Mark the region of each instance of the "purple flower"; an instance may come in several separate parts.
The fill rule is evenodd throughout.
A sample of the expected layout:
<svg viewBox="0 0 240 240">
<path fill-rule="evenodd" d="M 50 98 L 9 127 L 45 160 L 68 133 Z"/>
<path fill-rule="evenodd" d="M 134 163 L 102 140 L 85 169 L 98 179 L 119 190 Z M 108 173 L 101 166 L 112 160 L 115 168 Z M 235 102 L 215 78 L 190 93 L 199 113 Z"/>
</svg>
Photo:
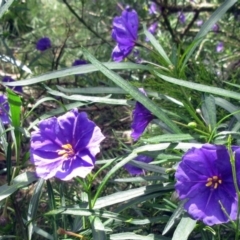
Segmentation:
<svg viewBox="0 0 240 240">
<path fill-rule="evenodd" d="M 0 94 L 0 118 L 3 124 L 8 124 L 10 123 L 9 112 L 9 105 L 7 99 L 7 97 L 6 96 L 2 94 L 1 96 Z"/>
<path fill-rule="evenodd" d="M 175 186 L 177 192 L 181 200 L 185 199 L 186 201 L 184 208 L 194 219 L 203 221 L 206 225 L 211 225 L 229 222 L 228 218 L 225 214 L 220 204 L 221 203 L 226 212 L 232 220 L 235 220 L 237 216 L 237 194 L 234 185 L 229 154 L 227 148 L 222 145 L 218 145 L 205 144 L 200 149 L 193 148 L 185 153 L 181 161 L 175 174 L 177 182 Z M 239 186 L 240 176 L 240 147 L 233 146 L 232 150 L 235 154 L 236 165 L 238 184 Z"/>
<path fill-rule="evenodd" d="M 149 9 L 149 13 L 150 15 L 153 14 L 157 14 L 159 12 L 159 8 L 156 4 L 155 2 L 151 2 Z"/>
<path fill-rule="evenodd" d="M 134 109 L 133 112 L 133 121 L 131 125 L 132 131 L 131 135 L 135 142 L 136 141 L 140 138 L 140 137 L 149 123 L 153 120 L 154 117 L 151 112 L 140 103 L 138 102 L 137 101 Z M 138 89 L 145 95 L 146 95 L 146 93 L 143 88 Z"/>
<path fill-rule="evenodd" d="M 116 17 L 113 19 L 113 23 L 112 38 L 117 42 L 117 46 L 113 49 L 112 55 L 112 59 L 117 62 L 118 62 L 122 61 L 125 57 L 129 55 L 133 49 L 136 43 L 138 36 L 138 27 L 139 23 L 138 18 L 136 11 L 130 8 L 126 8 L 122 13 L 121 17 Z"/>
<path fill-rule="evenodd" d="M 152 34 L 155 34 L 157 30 L 158 24 L 156 21 L 155 23 L 151 24 L 149 28 L 148 27 L 148 31 Z M 149 41 L 149 39 L 147 38 L 144 40 Z"/>
<path fill-rule="evenodd" d="M 8 86 L 8 87 L 17 92 L 22 93 L 23 93 L 22 87 L 20 86 Z M 9 76 L 4 76 L 2 80 L 2 82 L 13 82 L 16 81 Z"/>
<path fill-rule="evenodd" d="M 69 180 L 77 176 L 84 178 L 88 174 L 89 174 L 94 167 L 96 154 L 100 151 L 99 146 L 101 141 L 105 138 L 101 132 L 100 128 L 95 125 L 95 123 L 89 120 L 85 112 L 79 113 L 77 109 L 74 109 L 57 118 L 53 117 L 42 121 L 39 124 L 39 130 L 32 132 L 31 137 L 31 142 L 30 157 L 31 161 L 36 167 L 36 175 L 47 180 L 52 177 L 56 177 L 62 180 Z"/>
<path fill-rule="evenodd" d="M 72 64 L 72 66 L 78 66 L 82 65 L 87 64 L 87 61 L 80 59 L 76 59 Z"/>
<path fill-rule="evenodd" d="M 40 39 L 39 39 L 36 44 L 36 49 L 40 51 L 44 51 L 50 48 L 51 48 L 51 41 L 48 37 L 44 37 Z"/>
<path fill-rule="evenodd" d="M 87 61 L 80 59 L 76 59 L 72 64 L 72 66 L 78 66 L 87 64 Z M 76 74 L 76 76 L 80 76 L 82 74 Z"/>
<path fill-rule="evenodd" d="M 141 175 L 145 173 L 145 170 L 141 168 L 134 166 L 130 164 L 127 164 L 123 167 L 130 173 L 128 174 L 135 175 Z M 137 156 L 134 160 L 133 158 L 133 160 L 145 163 L 149 163 L 153 161 L 153 158 L 148 156 L 142 155 Z"/>
<path fill-rule="evenodd" d="M 201 26 L 203 23 L 203 21 L 204 20 L 200 19 L 196 21 L 196 25 L 198 26 Z"/>
<path fill-rule="evenodd" d="M 178 19 L 181 24 L 184 24 L 186 22 L 186 18 L 183 12 L 179 12 L 178 15 Z"/>
<path fill-rule="evenodd" d="M 212 31 L 216 33 L 220 30 L 220 28 L 218 24 L 216 22 L 212 27 Z"/>
<path fill-rule="evenodd" d="M 223 42 L 219 42 L 216 47 L 216 52 L 218 52 L 218 53 L 223 51 L 224 50 L 224 46 Z"/>
</svg>

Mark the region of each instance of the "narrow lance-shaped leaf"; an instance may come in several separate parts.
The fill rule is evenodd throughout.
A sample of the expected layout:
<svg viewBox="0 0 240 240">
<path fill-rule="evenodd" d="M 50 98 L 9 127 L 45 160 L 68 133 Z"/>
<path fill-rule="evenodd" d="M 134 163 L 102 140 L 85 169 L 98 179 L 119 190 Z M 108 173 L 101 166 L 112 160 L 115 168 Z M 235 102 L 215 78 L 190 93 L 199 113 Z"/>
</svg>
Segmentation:
<svg viewBox="0 0 240 240">
<path fill-rule="evenodd" d="M 211 93 L 214 94 L 231 98 L 235 99 L 240 100 L 240 94 L 236 92 L 215 87 L 196 83 L 189 81 L 178 79 L 166 76 L 157 72 L 158 71 L 154 71 L 154 73 L 162 79 L 168 82 L 178 85 L 188 88 L 198 91 L 207 93 Z"/>
<path fill-rule="evenodd" d="M 150 41 L 153 46 L 163 58 L 167 64 L 172 65 L 172 64 L 169 58 L 164 50 L 160 44 L 159 41 L 157 41 L 153 35 L 147 30 L 145 25 L 142 27 L 144 28 L 144 32 L 146 36 Z"/>
<path fill-rule="evenodd" d="M 0 9 L 0 19 L 3 15 L 8 9 L 14 1 L 15 0 L 9 0 L 7 1 L 3 4 L 1 4 Z M 2 0 L 1 3 L 3 2 Z"/>
<path fill-rule="evenodd" d="M 163 111 L 154 103 L 140 92 L 137 88 L 133 86 L 122 78 L 117 74 L 111 70 L 109 69 L 100 62 L 91 54 L 85 49 L 82 50 L 86 58 L 88 58 L 90 62 L 91 62 L 106 76 L 116 84 L 130 94 L 136 100 L 142 104 L 148 109 L 157 117 L 162 121 L 175 133 L 179 133 L 181 132 L 177 125 L 171 121 Z"/>
<path fill-rule="evenodd" d="M 13 130 L 12 135 L 15 145 L 15 149 L 16 161 L 20 160 L 19 159 L 20 154 L 20 150 L 21 134 L 19 130 L 20 129 L 21 119 L 20 120 L 21 114 L 21 108 L 22 104 L 21 102 L 21 98 L 11 90 L 9 89 L 7 89 L 8 101 L 10 109 L 11 117 L 12 123 L 11 121 L 13 128 L 14 126 L 14 132 Z"/>
<path fill-rule="evenodd" d="M 26 86 L 46 81 L 52 79 L 54 79 L 72 75 L 79 74 L 83 74 L 90 73 L 98 71 L 97 67 L 91 64 L 85 64 L 84 66 L 80 66 L 68 68 L 61 70 L 54 71 L 35 77 L 28 79 L 13 82 L 9 82 L 3 83 L 1 84 L 8 86 Z M 103 63 L 106 67 L 110 69 L 123 70 L 140 70 L 138 69 L 145 70 L 149 70 L 148 66 L 132 63 L 124 63 L 106 62 L 108 63 Z"/>
</svg>

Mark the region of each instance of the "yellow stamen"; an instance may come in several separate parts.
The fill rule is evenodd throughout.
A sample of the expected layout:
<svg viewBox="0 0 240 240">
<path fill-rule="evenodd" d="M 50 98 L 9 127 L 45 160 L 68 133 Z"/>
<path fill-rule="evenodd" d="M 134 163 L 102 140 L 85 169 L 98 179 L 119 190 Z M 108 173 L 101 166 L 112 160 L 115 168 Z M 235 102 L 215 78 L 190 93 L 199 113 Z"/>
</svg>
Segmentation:
<svg viewBox="0 0 240 240">
<path fill-rule="evenodd" d="M 210 186 L 212 185 L 212 182 L 208 181 L 210 182 L 207 182 L 205 186 L 209 187 Z"/>
<path fill-rule="evenodd" d="M 61 148 L 68 150 L 72 150 L 72 148 L 71 144 L 66 144 L 61 146 L 63 147 Z"/>
<path fill-rule="evenodd" d="M 204 185 L 207 187 L 211 187 L 215 189 L 217 189 L 220 184 L 222 184 L 222 178 L 221 180 L 218 176 L 214 176 L 212 177 L 207 179 L 207 183 Z"/>
<path fill-rule="evenodd" d="M 60 155 L 64 157 L 65 158 L 66 158 L 70 157 L 74 155 L 74 151 L 73 148 L 71 144 L 65 144 L 61 146 L 62 148 L 63 149 L 57 150 L 58 155 Z"/>
</svg>

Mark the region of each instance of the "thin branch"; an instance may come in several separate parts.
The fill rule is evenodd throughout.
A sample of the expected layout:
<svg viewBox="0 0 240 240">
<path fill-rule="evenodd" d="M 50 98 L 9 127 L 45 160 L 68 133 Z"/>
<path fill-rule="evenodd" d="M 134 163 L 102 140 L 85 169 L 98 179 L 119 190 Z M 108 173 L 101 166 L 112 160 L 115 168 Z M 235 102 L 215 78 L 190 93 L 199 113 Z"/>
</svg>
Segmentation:
<svg viewBox="0 0 240 240">
<path fill-rule="evenodd" d="M 189 24 L 188 24 L 182 33 L 180 34 L 181 38 L 185 35 L 186 35 L 193 25 L 196 20 L 198 19 L 199 13 L 198 11 L 196 12 L 195 13 Z"/>
<path fill-rule="evenodd" d="M 63 0 L 63 1 L 68 8 L 71 13 L 82 23 L 85 27 L 97 37 L 99 38 L 105 43 L 112 47 L 112 45 L 101 36 L 93 29 L 84 21 L 84 19 L 79 16 L 69 4 L 67 1 L 68 0 Z"/>
</svg>

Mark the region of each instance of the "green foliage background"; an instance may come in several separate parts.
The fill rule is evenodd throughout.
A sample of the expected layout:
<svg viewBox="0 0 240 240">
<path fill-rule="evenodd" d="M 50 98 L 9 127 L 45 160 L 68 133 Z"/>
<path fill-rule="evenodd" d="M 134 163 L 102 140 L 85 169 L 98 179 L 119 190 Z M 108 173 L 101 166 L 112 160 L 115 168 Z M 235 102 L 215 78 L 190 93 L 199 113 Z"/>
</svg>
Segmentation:
<svg viewBox="0 0 240 240">
<path fill-rule="evenodd" d="M 0 188 L 0 238 L 17 239 L 127 239 L 155 240 L 160 239 L 238 239 L 239 230 L 225 225 L 210 227 L 191 219 L 185 212 L 174 191 L 174 173 L 184 152 L 194 146 L 199 146 L 203 143 L 228 144 L 230 135 L 232 144 L 239 144 L 240 117 L 239 112 L 239 22 L 240 4 L 233 0 L 225 1 L 153 1 L 162 6 L 161 12 L 155 15 L 148 15 L 150 1 L 140 0 L 131 1 L 67 0 L 23 0 L 13 2 L 8 10 L 4 12 L 0 22 L 0 75 L 11 75 L 17 82 L 5 85 L 24 85 L 24 93 L 18 96 L 9 89 L 2 89 L 8 96 L 13 123 L 7 128 L 0 124 L 2 157 L 4 161 L 1 168 L 2 180 Z M 106 137 L 93 173 L 85 179 L 78 178 L 69 182 L 62 182 L 56 179 L 46 180 L 36 178 L 33 167 L 29 161 L 29 144 L 31 131 L 35 128 L 40 120 L 53 116 L 57 116 L 77 106 L 80 111 L 86 111 L 91 119 L 99 125 Z M 123 8 L 128 5 L 132 6 L 138 13 L 140 21 L 138 45 L 135 49 L 139 51 L 140 62 L 132 54 L 122 63 L 112 63 L 111 52 L 115 44 L 111 39 L 112 19 L 120 15 Z M 136 100 L 140 102 L 153 113 L 156 117 L 139 141 L 134 143 L 130 137 L 131 113 Z M 130 176 L 122 167 L 139 154 L 144 154 L 154 157 L 153 163 L 149 164 L 130 162 L 144 169 L 146 174 L 142 176 Z M 42 52 L 35 50 L 37 39 L 48 36 L 52 42 L 52 48 Z M 145 30 L 149 25 L 158 21 L 158 31 L 154 37 Z M 85 59 L 90 63 L 86 66 L 72 67 L 74 59 Z M 182 11 L 186 15 L 186 24 L 181 24 L 178 20 L 178 14 Z M 220 42 L 224 42 L 224 50 L 218 53 L 215 46 Z M 139 86 L 147 89 L 148 97 L 144 97 L 138 90 Z M 216 21 L 220 28 L 217 33 L 211 30 Z M 200 18 L 205 22 L 201 27 L 195 23 Z M 6 4 L 3 0 L 0 12 Z M 146 34 L 150 41 L 145 42 Z"/>
</svg>

